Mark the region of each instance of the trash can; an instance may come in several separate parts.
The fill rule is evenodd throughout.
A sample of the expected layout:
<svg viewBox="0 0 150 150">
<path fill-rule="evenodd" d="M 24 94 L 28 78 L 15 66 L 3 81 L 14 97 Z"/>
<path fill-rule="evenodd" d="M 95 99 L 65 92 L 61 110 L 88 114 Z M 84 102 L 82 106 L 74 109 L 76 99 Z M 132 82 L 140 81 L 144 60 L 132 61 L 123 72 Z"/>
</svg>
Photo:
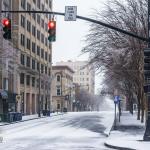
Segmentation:
<svg viewBox="0 0 150 150">
<path fill-rule="evenodd" d="M 18 121 L 22 120 L 22 113 L 18 113 Z"/>
<path fill-rule="evenodd" d="M 4 114 L 0 114 L 0 122 L 4 122 Z"/>
<path fill-rule="evenodd" d="M 51 111 L 47 110 L 47 116 L 50 116 L 50 112 Z"/>
<path fill-rule="evenodd" d="M 8 113 L 4 116 L 6 117 L 6 122 L 13 122 L 15 118 L 14 117 L 14 113 Z"/>
<path fill-rule="evenodd" d="M 63 108 L 63 112 L 67 112 L 67 108 Z"/>
<path fill-rule="evenodd" d="M 46 110 L 42 110 L 43 116 L 46 116 L 47 115 L 47 111 Z"/>
</svg>

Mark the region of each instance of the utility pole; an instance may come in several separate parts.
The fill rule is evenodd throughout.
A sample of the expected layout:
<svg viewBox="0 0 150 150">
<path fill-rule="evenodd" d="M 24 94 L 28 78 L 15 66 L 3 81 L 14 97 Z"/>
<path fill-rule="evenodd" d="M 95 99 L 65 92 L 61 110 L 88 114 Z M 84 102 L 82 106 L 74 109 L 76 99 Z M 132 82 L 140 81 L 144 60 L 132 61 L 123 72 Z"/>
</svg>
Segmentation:
<svg viewBox="0 0 150 150">
<path fill-rule="evenodd" d="M 148 92 L 146 96 L 147 102 L 147 107 L 146 122 L 146 128 L 145 133 L 143 139 L 146 141 L 150 141 L 150 96 Z M 147 50 L 148 48 L 150 52 L 150 0 L 148 0 L 148 47 Z M 146 85 L 147 84 L 148 84 L 148 83 L 147 79 L 150 78 L 150 76 L 145 76 Z M 147 86 L 148 90 L 150 85 L 147 85 Z M 149 93 L 149 90 L 148 91 Z"/>
</svg>

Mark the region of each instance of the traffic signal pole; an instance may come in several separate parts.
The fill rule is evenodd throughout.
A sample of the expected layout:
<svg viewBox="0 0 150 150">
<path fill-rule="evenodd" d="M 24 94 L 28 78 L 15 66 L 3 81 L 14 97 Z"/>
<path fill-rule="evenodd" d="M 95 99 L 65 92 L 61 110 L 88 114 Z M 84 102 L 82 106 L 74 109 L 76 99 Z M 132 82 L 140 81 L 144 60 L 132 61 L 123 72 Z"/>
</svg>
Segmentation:
<svg viewBox="0 0 150 150">
<path fill-rule="evenodd" d="M 95 23 L 111 29 L 117 31 L 126 35 L 128 35 L 138 39 L 144 41 L 148 42 L 148 39 L 144 37 L 142 37 L 133 33 L 130 32 L 116 27 L 105 23 L 97 20 L 81 16 L 77 15 L 76 18 L 87 21 Z M 17 11 L 5 11 L 3 10 L 0 12 L 4 13 L 8 13 L 6 12 L 11 13 L 38 13 L 47 14 L 58 15 L 65 16 L 65 13 L 58 12 L 44 11 L 19 11 L 21 10 Z"/>
<path fill-rule="evenodd" d="M 144 71 L 146 71 L 145 73 L 146 73 L 145 76 L 145 83 L 147 87 L 146 96 L 147 103 L 146 122 L 146 126 L 145 133 L 143 139 L 146 141 L 150 141 L 150 92 L 149 94 L 150 90 L 150 83 L 149 85 L 148 80 L 150 77 L 150 69 L 149 71 L 150 66 L 150 61 L 149 63 L 150 57 L 150 0 L 148 0 L 148 48 L 144 50 L 144 57 L 147 57 L 145 58 L 144 59 Z M 147 66 L 146 64 L 147 62 Z M 149 70 L 147 71 L 145 70 Z"/>
</svg>

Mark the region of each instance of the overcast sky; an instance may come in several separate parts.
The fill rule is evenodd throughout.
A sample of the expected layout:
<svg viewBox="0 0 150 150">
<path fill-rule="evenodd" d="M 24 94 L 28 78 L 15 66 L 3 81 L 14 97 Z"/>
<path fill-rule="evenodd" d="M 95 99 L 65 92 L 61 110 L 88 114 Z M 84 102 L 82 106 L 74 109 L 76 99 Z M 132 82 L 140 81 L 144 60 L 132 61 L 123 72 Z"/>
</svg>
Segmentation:
<svg viewBox="0 0 150 150">
<path fill-rule="evenodd" d="M 88 55 L 86 54 L 87 55 L 78 56 L 81 54 L 81 50 L 84 44 L 83 40 L 88 31 L 89 27 L 89 25 L 86 21 L 77 19 L 77 21 L 74 21 L 70 22 L 64 21 L 64 17 L 62 16 L 55 16 L 55 20 L 57 21 L 57 26 L 56 42 L 53 43 L 53 64 L 54 64 L 59 61 L 76 60 L 86 60 L 88 59 Z M 54 3 L 53 10 L 53 11 L 60 12 L 65 12 L 65 6 L 77 6 L 77 15 L 88 17 L 89 17 L 92 15 L 93 9 L 98 9 L 102 8 L 103 2 L 107 0 L 53 0 L 53 5 Z M 96 82 L 97 83 L 99 82 L 98 78 L 96 76 Z M 98 85 L 96 84 L 96 89 L 98 88 Z"/>
</svg>

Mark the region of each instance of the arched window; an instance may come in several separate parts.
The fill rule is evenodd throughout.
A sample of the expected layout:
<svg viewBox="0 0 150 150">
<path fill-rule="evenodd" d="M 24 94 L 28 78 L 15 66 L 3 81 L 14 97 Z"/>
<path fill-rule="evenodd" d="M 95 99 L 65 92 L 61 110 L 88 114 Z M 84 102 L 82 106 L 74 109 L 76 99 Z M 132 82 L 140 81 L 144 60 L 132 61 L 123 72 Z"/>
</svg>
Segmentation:
<svg viewBox="0 0 150 150">
<path fill-rule="evenodd" d="M 60 75 L 57 75 L 57 82 L 60 82 Z"/>
</svg>

